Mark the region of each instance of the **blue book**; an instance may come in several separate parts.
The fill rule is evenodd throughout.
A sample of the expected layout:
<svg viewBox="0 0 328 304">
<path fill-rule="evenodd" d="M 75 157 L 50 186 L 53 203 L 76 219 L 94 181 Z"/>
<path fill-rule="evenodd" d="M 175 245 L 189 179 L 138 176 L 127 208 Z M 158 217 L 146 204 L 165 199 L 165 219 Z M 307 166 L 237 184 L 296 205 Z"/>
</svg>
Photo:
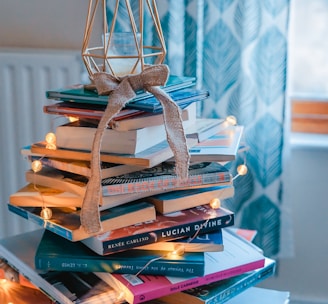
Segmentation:
<svg viewBox="0 0 328 304">
<path fill-rule="evenodd" d="M 73 85 L 73 86 L 51 90 L 46 91 L 46 98 L 51 99 L 66 101 L 84 102 L 88 103 L 99 104 L 107 105 L 108 96 L 104 95 L 100 95 L 94 90 L 85 89 L 84 85 Z M 170 75 L 166 84 L 161 88 L 167 93 L 169 93 L 185 89 L 195 85 L 195 77 L 182 76 Z M 153 97 L 153 95 L 141 89 L 136 95 L 138 95 L 129 103 L 135 103 L 143 100 L 149 98 Z"/>
<path fill-rule="evenodd" d="M 21 207 L 13 205 L 9 203 L 8 206 L 8 210 L 32 222 L 57 234 L 71 241 L 78 241 L 91 237 L 81 226 L 80 219 L 80 210 L 75 210 L 71 208 L 60 207 L 52 208 L 52 215 L 51 219 L 46 220 L 41 217 L 40 213 L 42 209 L 41 207 Z M 156 215 L 155 208 L 149 203 L 144 202 L 133 202 L 100 211 L 100 219 L 104 231 L 116 230 L 117 229 L 147 221 L 151 221 L 156 219 Z"/>
<path fill-rule="evenodd" d="M 269 258 L 265 258 L 265 263 L 264 267 L 236 276 L 205 285 L 197 287 L 163 297 L 161 299 L 164 303 L 171 304 L 222 304 L 240 294 L 249 288 L 254 286 L 273 275 L 275 273 L 276 263 L 275 261 Z"/>
<path fill-rule="evenodd" d="M 36 252 L 35 259 L 35 265 L 37 269 L 48 271 L 60 271 L 101 272 L 135 274 L 167 275 L 183 277 L 196 276 L 200 276 L 204 274 L 205 261 L 203 252 L 191 253 L 186 253 L 182 255 L 174 255 L 170 253 L 157 250 L 129 250 L 105 256 L 100 256 L 84 245 L 80 242 L 72 242 L 61 237 L 49 231 L 45 230 Z"/>
</svg>

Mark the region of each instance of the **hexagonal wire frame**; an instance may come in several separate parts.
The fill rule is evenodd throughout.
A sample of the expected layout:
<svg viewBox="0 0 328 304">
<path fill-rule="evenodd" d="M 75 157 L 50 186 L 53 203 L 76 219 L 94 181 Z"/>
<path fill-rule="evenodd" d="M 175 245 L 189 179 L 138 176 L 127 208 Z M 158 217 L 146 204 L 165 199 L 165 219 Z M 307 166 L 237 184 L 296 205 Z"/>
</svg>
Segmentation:
<svg viewBox="0 0 328 304">
<path fill-rule="evenodd" d="M 110 28 L 108 32 L 108 26 L 106 10 L 106 0 L 89 0 L 89 4 L 81 54 L 84 63 L 91 79 L 95 72 L 108 72 L 117 77 L 110 61 L 119 58 L 123 60 L 125 58 L 129 59 L 134 58 L 136 61 L 130 72 L 131 74 L 135 73 L 138 65 L 141 66 L 141 70 L 144 70 L 145 64 L 145 58 L 151 57 L 155 64 L 162 64 L 166 55 L 166 49 L 165 42 L 155 0 L 139 0 L 139 27 L 135 20 L 135 12 L 131 10 L 130 0 L 115 0 L 116 3 Z M 137 52 L 133 55 L 109 55 L 107 52 L 111 42 L 112 36 L 115 30 L 115 27 L 119 10 L 119 5 L 121 1 L 125 3 L 126 8 L 128 15 L 132 33 L 134 38 L 134 42 Z M 90 47 L 90 39 L 93 33 L 94 23 L 96 18 L 96 12 L 100 9 L 102 13 L 103 22 L 102 33 L 104 38 L 107 32 L 108 34 L 108 40 L 100 46 Z M 158 39 L 159 45 L 143 45 L 144 39 L 144 15 L 145 5 L 149 12 Z"/>
</svg>

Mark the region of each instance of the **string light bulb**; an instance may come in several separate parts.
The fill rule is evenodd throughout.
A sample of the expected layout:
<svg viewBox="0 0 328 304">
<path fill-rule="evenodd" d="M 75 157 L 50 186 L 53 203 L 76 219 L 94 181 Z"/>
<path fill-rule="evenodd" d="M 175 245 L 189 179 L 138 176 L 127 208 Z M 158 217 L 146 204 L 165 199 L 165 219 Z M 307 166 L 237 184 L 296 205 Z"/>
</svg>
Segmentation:
<svg viewBox="0 0 328 304">
<path fill-rule="evenodd" d="M 56 150 L 57 146 L 56 148 L 56 135 L 54 133 L 50 132 L 46 134 L 45 138 L 46 144 L 46 148 L 52 150 Z"/>
<path fill-rule="evenodd" d="M 185 251 L 185 246 L 183 245 L 176 245 L 174 249 L 171 253 L 171 255 L 176 256 L 180 256 L 184 255 Z"/>
<path fill-rule="evenodd" d="M 247 174 L 248 170 L 247 166 L 244 164 L 242 164 L 238 166 L 237 169 L 238 174 L 242 176 Z"/>
<path fill-rule="evenodd" d="M 235 116 L 231 115 L 230 115 L 226 117 L 226 120 L 229 124 L 230 125 L 234 126 L 237 125 L 237 118 Z"/>
<path fill-rule="evenodd" d="M 34 160 L 31 164 L 31 169 L 32 169 L 34 173 L 40 172 L 42 169 L 42 162 L 39 160 Z"/>
<path fill-rule="evenodd" d="M 211 200 L 209 204 L 212 209 L 217 209 L 221 207 L 221 202 L 219 198 L 215 198 L 211 199 Z"/>
<path fill-rule="evenodd" d="M 40 215 L 44 220 L 50 220 L 52 217 L 52 210 L 50 208 L 46 207 L 45 207 L 43 208 L 42 209 Z"/>
</svg>

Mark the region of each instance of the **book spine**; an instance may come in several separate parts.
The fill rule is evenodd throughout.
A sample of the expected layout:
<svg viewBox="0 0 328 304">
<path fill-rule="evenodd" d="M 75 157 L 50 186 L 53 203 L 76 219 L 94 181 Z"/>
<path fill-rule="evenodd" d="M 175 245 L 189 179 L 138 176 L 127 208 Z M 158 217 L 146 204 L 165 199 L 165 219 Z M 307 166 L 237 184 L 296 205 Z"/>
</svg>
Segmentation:
<svg viewBox="0 0 328 304">
<path fill-rule="evenodd" d="M 104 180 L 102 187 L 102 195 L 107 196 L 120 194 L 140 192 L 152 192 L 160 190 L 167 190 L 174 189 L 178 187 L 189 187 L 198 186 L 206 184 L 213 184 L 227 182 L 231 181 L 231 176 L 229 172 L 220 172 L 215 174 L 211 173 L 207 174 L 190 176 L 186 181 L 180 181 L 174 177 L 172 178 L 165 178 L 157 180 L 146 180 L 137 181 L 130 183 L 113 184 L 107 185 L 105 184 L 110 182 L 110 178 L 108 181 Z"/>
<path fill-rule="evenodd" d="M 135 277 L 131 277 L 127 275 L 114 274 L 111 276 L 118 281 L 114 288 L 120 288 L 125 289 L 128 297 L 133 297 L 127 301 L 131 304 L 137 304 L 154 299 L 175 293 L 176 292 L 181 291 L 215 282 L 221 280 L 227 279 L 234 276 L 238 275 L 260 268 L 264 266 L 264 259 L 253 262 L 208 275 L 190 278 L 188 279 L 173 283 L 170 280 L 163 284 L 159 282 L 157 285 L 155 282 L 147 288 L 147 281 L 143 285 L 140 278 Z M 139 286 L 136 281 L 136 280 L 139 280 Z"/>
<path fill-rule="evenodd" d="M 200 221 L 190 224 L 184 224 L 173 228 L 171 227 L 166 227 L 162 229 L 129 236 L 120 238 L 119 240 L 111 240 L 102 242 L 103 252 L 104 255 L 129 249 L 137 247 L 162 241 L 167 241 L 184 237 L 190 237 L 194 236 L 198 232 L 202 234 L 218 230 L 220 228 L 231 226 L 234 224 L 234 217 L 231 213 L 230 215 L 225 215 L 219 218 L 215 218 L 210 220 L 204 220 Z"/>
<path fill-rule="evenodd" d="M 72 233 L 70 231 L 66 230 L 59 226 L 54 224 L 53 222 L 46 221 L 41 218 L 43 217 L 40 217 L 17 206 L 14 206 L 10 204 L 8 204 L 8 208 L 10 212 L 14 213 L 38 225 L 55 233 L 69 240 L 74 241 Z"/>
<path fill-rule="evenodd" d="M 64 257 L 37 256 L 35 258 L 35 264 L 37 269 L 47 271 L 57 271 L 80 272 L 104 272 L 120 274 L 127 274 L 138 275 L 136 274 L 151 275 L 176 276 L 179 277 L 202 276 L 204 273 L 204 262 L 188 261 L 181 261 L 177 260 L 176 262 L 168 261 L 159 257 L 155 261 L 149 260 L 136 259 L 116 260 L 115 259 L 109 260 L 99 259 L 97 260 L 84 258 L 83 259 Z"/>
</svg>

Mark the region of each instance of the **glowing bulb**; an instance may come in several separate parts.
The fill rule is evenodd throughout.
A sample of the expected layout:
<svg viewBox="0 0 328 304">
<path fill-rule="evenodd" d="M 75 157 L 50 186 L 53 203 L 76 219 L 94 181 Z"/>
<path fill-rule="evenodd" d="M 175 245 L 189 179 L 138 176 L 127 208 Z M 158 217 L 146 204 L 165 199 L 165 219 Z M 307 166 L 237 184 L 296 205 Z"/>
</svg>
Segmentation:
<svg viewBox="0 0 328 304">
<path fill-rule="evenodd" d="M 43 219 L 47 220 L 51 219 L 52 215 L 52 210 L 49 208 L 46 207 L 42 209 L 40 215 Z"/>
<path fill-rule="evenodd" d="M 237 167 L 237 170 L 238 174 L 242 176 L 247 174 L 248 170 L 247 166 L 244 164 L 240 165 Z"/>
<path fill-rule="evenodd" d="M 185 252 L 185 246 L 181 245 L 177 245 L 171 253 L 174 256 L 182 256 Z"/>
<path fill-rule="evenodd" d="M 56 150 L 57 149 L 56 144 L 53 144 L 50 143 L 46 144 L 46 149 L 52 150 Z"/>
<path fill-rule="evenodd" d="M 42 170 L 42 164 L 40 160 L 36 160 L 32 162 L 31 165 L 31 169 L 32 169 L 34 173 L 36 173 Z"/>
<path fill-rule="evenodd" d="M 74 122 L 80 120 L 76 117 L 73 117 L 69 116 L 68 118 L 69 122 Z"/>
<path fill-rule="evenodd" d="M 0 284 L 4 284 L 8 281 L 6 279 L 0 279 Z"/>
<path fill-rule="evenodd" d="M 226 117 L 226 121 L 231 125 L 233 125 L 233 126 L 237 124 L 237 120 L 235 116 L 231 115 Z"/>
<path fill-rule="evenodd" d="M 209 202 L 211 208 L 213 209 L 217 209 L 220 208 L 221 204 L 221 202 L 219 198 L 213 198 L 212 200 L 211 198 L 210 204 Z"/>
<path fill-rule="evenodd" d="M 48 134 L 47 132 L 45 139 L 46 143 L 51 144 L 55 144 L 56 142 L 56 135 L 54 133 L 50 132 Z"/>
</svg>

